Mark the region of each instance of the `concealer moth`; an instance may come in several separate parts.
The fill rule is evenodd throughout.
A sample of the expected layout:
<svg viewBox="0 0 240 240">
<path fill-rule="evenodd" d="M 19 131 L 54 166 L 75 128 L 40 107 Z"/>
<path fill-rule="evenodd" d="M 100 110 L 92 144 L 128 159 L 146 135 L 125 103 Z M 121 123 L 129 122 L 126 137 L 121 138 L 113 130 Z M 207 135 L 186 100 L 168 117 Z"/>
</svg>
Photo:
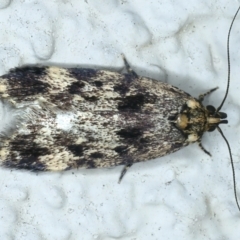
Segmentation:
<svg viewBox="0 0 240 240">
<path fill-rule="evenodd" d="M 0 77 L 0 96 L 3 108 L 6 104 L 11 109 L 6 114 L 7 123 L 1 127 L 0 156 L 0 164 L 4 167 L 20 169 L 26 169 L 32 171 L 61 171 L 76 168 L 99 168 L 125 165 L 118 181 L 120 182 L 129 167 L 136 162 L 146 161 L 172 153 L 191 143 L 197 142 L 203 151 L 210 155 L 208 151 L 204 149 L 201 143 L 202 135 L 207 131 L 218 129 L 226 142 L 229 150 L 232 167 L 233 163 L 229 145 L 218 124 L 227 124 L 227 114 L 220 111 L 226 99 L 228 93 L 230 80 L 230 63 L 227 89 L 223 101 L 217 109 L 210 105 L 205 107 L 202 103 L 204 97 L 217 89 L 215 88 L 202 95 L 197 99 L 185 92 L 171 85 L 156 80 L 138 76 L 124 59 L 125 65 L 128 73 L 124 74 L 108 71 L 83 68 L 64 68 L 49 66 L 26 66 L 10 70 L 9 73 Z M 234 189 L 236 204 L 240 210 L 237 198 L 234 168 L 233 169 Z M 229 58 L 229 39 L 232 25 L 239 10 L 238 8 L 230 27 L 228 37 L 228 60 Z"/>
</svg>

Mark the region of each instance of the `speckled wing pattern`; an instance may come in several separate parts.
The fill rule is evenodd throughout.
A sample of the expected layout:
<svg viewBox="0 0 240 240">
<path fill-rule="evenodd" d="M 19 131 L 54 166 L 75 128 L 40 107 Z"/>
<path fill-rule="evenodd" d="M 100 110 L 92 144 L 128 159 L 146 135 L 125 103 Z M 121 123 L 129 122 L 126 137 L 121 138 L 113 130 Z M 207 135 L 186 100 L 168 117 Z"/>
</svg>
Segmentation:
<svg viewBox="0 0 240 240">
<path fill-rule="evenodd" d="M 123 164 L 125 165 L 148 160 L 174 152 L 187 145 L 186 138 L 177 128 L 172 125 L 168 119 L 172 116 L 177 114 L 186 102 L 193 97 L 177 88 L 162 82 L 142 77 L 134 77 L 130 74 L 121 74 L 109 71 L 78 68 L 36 67 L 16 68 L 0 78 L 0 96 L 2 101 L 9 102 L 13 108 L 22 109 L 22 115 L 18 117 L 19 123 L 10 134 L 2 134 L 0 154 L 0 161 L 3 166 L 36 171 L 58 171 L 76 168 L 88 168 L 109 167 Z"/>
</svg>

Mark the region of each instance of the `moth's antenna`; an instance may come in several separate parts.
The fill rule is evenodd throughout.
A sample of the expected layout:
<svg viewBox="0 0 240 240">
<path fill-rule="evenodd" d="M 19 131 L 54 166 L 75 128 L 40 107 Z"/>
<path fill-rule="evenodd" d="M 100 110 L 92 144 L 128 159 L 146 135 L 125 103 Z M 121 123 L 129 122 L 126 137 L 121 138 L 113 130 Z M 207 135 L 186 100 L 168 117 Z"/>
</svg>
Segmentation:
<svg viewBox="0 0 240 240">
<path fill-rule="evenodd" d="M 227 41 L 227 50 L 228 68 L 228 78 L 226 91 L 225 95 L 221 104 L 217 109 L 216 112 L 219 112 L 223 105 L 227 97 L 229 89 L 230 81 L 230 52 L 229 47 L 230 35 L 233 24 L 238 13 L 240 9 L 240 5 L 234 16 L 229 29 Z M 240 212 L 240 206 L 238 202 L 236 186 L 236 182 L 234 166 L 232 156 L 231 149 L 229 144 L 227 140 L 219 126 L 217 126 L 218 131 L 219 131 L 226 143 L 228 148 L 231 162 L 233 176 L 234 194 L 237 206 Z"/>
<path fill-rule="evenodd" d="M 233 177 L 234 193 L 237 206 L 240 212 L 240 207 L 238 201 L 236 187 L 236 182 L 235 173 L 233 161 L 232 156 L 231 149 L 229 144 L 227 140 L 219 126 L 217 128 L 220 133 L 225 141 L 228 147 L 230 157 L 232 169 Z"/>
<path fill-rule="evenodd" d="M 217 109 L 216 112 L 219 112 L 223 105 L 227 97 L 229 91 L 230 79 L 230 54 L 229 47 L 230 35 L 233 24 L 238 13 L 240 9 L 240 5 L 237 11 L 234 16 L 229 29 L 227 41 L 227 51 L 228 67 L 228 78 L 226 91 L 225 95 L 221 104 Z"/>
</svg>

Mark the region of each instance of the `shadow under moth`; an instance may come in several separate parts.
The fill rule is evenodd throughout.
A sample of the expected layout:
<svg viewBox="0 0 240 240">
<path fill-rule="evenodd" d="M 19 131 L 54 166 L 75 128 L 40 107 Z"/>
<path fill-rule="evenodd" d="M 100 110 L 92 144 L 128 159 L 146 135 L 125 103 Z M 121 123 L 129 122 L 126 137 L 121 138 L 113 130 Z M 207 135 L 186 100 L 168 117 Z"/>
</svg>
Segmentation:
<svg viewBox="0 0 240 240">
<path fill-rule="evenodd" d="M 120 177 L 121 181 L 128 167 L 137 162 L 146 161 L 172 153 L 191 143 L 198 142 L 201 148 L 210 155 L 201 145 L 201 138 L 204 132 L 218 129 L 225 140 L 226 140 L 218 124 L 227 123 L 226 114 L 220 111 L 227 96 L 229 85 L 229 79 L 226 94 L 221 105 L 216 109 L 211 105 L 204 107 L 202 103 L 205 96 L 217 88 L 211 90 L 197 99 L 185 92 L 171 85 L 155 80 L 139 76 L 132 70 L 124 58 L 128 72 L 124 74 L 103 70 L 98 70 L 82 68 L 69 68 L 28 66 L 14 69 L 7 74 L 0 77 L 0 94 L 2 105 L 2 111 L 6 106 L 10 109 L 4 113 L 5 123 L 1 128 L 0 159 L 1 165 L 6 167 L 36 171 L 61 171 L 76 168 L 100 168 L 125 165 Z M 235 176 L 233 168 L 234 188 L 235 198 L 239 209 L 236 192 Z M 230 33 L 233 21 L 228 34 L 228 47 Z M 232 163 L 231 151 L 227 141 L 229 151 Z"/>
</svg>

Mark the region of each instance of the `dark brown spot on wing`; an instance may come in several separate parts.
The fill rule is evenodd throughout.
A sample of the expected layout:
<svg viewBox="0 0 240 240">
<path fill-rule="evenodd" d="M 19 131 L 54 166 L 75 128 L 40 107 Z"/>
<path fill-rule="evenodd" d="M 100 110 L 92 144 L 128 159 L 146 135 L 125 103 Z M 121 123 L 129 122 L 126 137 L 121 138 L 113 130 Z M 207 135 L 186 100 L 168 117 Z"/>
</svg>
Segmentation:
<svg viewBox="0 0 240 240">
<path fill-rule="evenodd" d="M 9 84 L 8 93 L 9 95 L 19 99 L 23 98 L 23 97 L 27 99 L 27 95 L 28 96 L 39 94 L 43 94 L 47 92 L 50 86 L 49 84 L 42 81 L 40 80 L 43 79 L 47 74 L 47 68 L 45 67 L 24 67 L 22 68 L 17 68 L 12 70 L 7 74 L 1 77 L 1 78 L 9 80 L 8 81 L 8 86 Z"/>
<path fill-rule="evenodd" d="M 7 160 L 4 164 L 7 167 L 12 167 L 22 169 L 28 169 L 34 171 L 42 171 L 46 170 L 46 166 L 39 159 L 40 156 L 46 155 L 51 153 L 47 147 L 42 147 L 37 144 L 33 141 L 35 136 L 31 135 L 22 135 L 10 142 L 10 153 Z"/>
<path fill-rule="evenodd" d="M 141 94 L 136 94 L 138 95 L 128 96 L 124 97 L 126 98 L 121 99 L 121 100 L 118 104 L 118 110 L 121 111 L 126 111 L 131 110 L 129 111 L 136 110 L 140 110 L 142 106 L 144 103 L 144 96 Z"/>
<path fill-rule="evenodd" d="M 40 156 L 46 155 L 50 153 L 49 149 L 46 147 L 42 147 L 33 142 L 33 139 L 31 135 L 24 135 L 20 136 L 13 141 L 11 141 L 11 145 L 10 152 L 15 153 L 13 152 L 18 152 L 20 156 L 24 159 L 28 158 L 32 156 L 35 158 L 37 158 Z"/>
<path fill-rule="evenodd" d="M 3 166 L 9 168 L 25 169 L 28 170 L 36 172 L 39 171 L 46 171 L 47 169 L 46 165 L 38 160 L 38 159 L 32 156 L 32 157 L 24 159 L 23 159 L 19 162 L 13 161 L 15 160 L 10 159 L 4 162 L 3 161 Z"/>
<path fill-rule="evenodd" d="M 97 86 L 95 87 L 100 87 L 104 84 L 100 81 L 94 81 L 94 84 Z"/>
<path fill-rule="evenodd" d="M 98 152 L 93 152 L 95 153 L 91 153 L 90 157 L 93 158 L 102 158 L 104 155 L 102 153 Z"/>
<path fill-rule="evenodd" d="M 113 149 L 120 155 L 120 156 L 127 153 L 127 148 L 129 147 L 122 145 L 124 146 L 119 146 Z"/>
<path fill-rule="evenodd" d="M 82 92 L 82 89 L 85 85 L 86 84 L 82 81 L 80 80 L 77 82 L 72 83 L 69 87 L 68 90 L 70 94 L 78 94 Z"/>
<path fill-rule="evenodd" d="M 69 145 L 68 148 L 74 155 L 79 156 L 83 156 L 83 146 L 79 144 L 72 144 L 74 145 Z"/>
<path fill-rule="evenodd" d="M 47 67 L 28 66 L 24 66 L 24 67 L 12 69 L 8 72 L 10 73 L 6 75 L 8 76 L 12 76 L 10 77 L 14 78 L 29 76 L 36 76 L 41 77 L 46 75 L 47 73 Z M 5 74 L 3 77 L 6 76 Z"/>
<path fill-rule="evenodd" d="M 121 130 L 117 132 L 117 136 L 118 135 L 123 138 L 126 139 L 130 139 L 139 138 L 142 134 L 142 129 L 140 128 L 136 128 L 135 127 L 131 128 L 121 129 Z"/>
</svg>

